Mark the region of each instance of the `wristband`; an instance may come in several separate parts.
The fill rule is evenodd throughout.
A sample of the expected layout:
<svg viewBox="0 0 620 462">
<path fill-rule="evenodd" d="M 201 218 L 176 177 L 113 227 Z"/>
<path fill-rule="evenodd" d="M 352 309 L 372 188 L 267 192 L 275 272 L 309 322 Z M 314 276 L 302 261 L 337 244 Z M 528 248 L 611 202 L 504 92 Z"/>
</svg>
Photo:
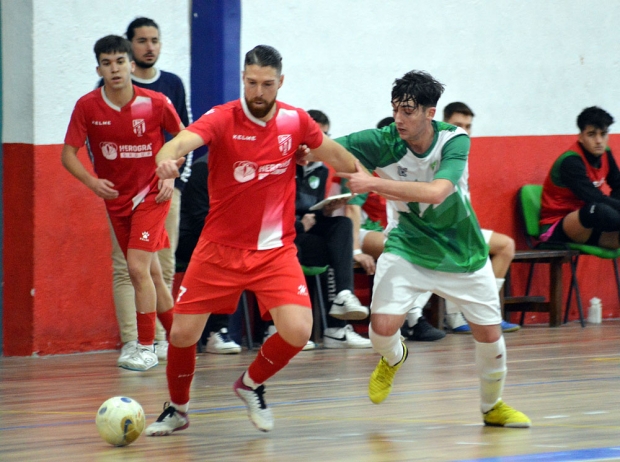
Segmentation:
<svg viewBox="0 0 620 462">
<path fill-rule="evenodd" d="M 354 249 L 353 252 L 353 256 L 360 255 L 363 253 L 361 249 Z"/>
</svg>

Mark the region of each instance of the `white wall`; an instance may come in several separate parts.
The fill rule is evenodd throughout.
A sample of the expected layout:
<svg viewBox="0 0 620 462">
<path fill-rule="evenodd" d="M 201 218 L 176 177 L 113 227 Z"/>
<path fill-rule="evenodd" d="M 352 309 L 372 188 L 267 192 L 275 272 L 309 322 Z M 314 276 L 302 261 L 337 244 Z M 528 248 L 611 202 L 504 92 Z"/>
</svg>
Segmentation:
<svg viewBox="0 0 620 462">
<path fill-rule="evenodd" d="M 285 82 L 279 96 L 281 100 L 308 109 L 323 109 L 332 120 L 332 133 L 337 136 L 373 126 L 382 118 L 391 114 L 390 91 L 393 80 L 411 69 L 427 70 L 447 87 L 439 103 L 440 111 L 450 101 L 461 100 L 470 105 L 476 114 L 474 132 L 476 136 L 576 134 L 575 116 L 586 106 L 600 105 L 618 119 L 611 132 L 620 132 L 620 82 L 618 78 L 620 59 L 620 2 L 613 0 L 590 2 L 581 0 L 288 0 L 245 0 L 242 4 L 242 54 L 261 42 L 276 47 L 283 55 Z"/>
<path fill-rule="evenodd" d="M 128 24 L 139 15 L 153 18 L 161 28 L 162 52 L 157 65 L 161 68 L 178 74 L 189 89 L 190 50 L 189 46 L 190 0 L 2 0 L 3 88 L 3 143 L 62 144 L 71 113 L 77 99 L 95 87 L 98 79 L 93 46 L 97 39 L 109 34 L 123 35 Z"/>
<path fill-rule="evenodd" d="M 576 133 L 575 116 L 587 105 L 601 105 L 620 120 L 620 84 L 617 77 L 620 64 L 620 1 L 603 0 L 593 3 L 577 0 L 242 0 L 242 54 L 260 42 L 275 46 L 284 56 L 285 81 L 279 99 L 301 107 L 323 109 L 332 119 L 332 133 L 337 136 L 372 126 L 380 119 L 390 114 L 390 90 L 393 80 L 411 69 L 425 69 L 446 85 L 446 91 L 439 104 L 439 110 L 450 101 L 463 100 L 476 111 L 475 136 L 567 134 Z M 97 38 L 110 33 L 123 33 L 128 23 L 139 14 L 153 18 L 161 27 L 163 46 L 159 67 L 179 74 L 185 83 L 189 84 L 189 11 L 191 0 L 1 0 L 3 61 L 3 141 L 42 144 L 61 144 L 75 100 L 93 88 L 97 78 L 92 48 Z M 611 130 L 620 132 L 620 121 Z"/>
</svg>

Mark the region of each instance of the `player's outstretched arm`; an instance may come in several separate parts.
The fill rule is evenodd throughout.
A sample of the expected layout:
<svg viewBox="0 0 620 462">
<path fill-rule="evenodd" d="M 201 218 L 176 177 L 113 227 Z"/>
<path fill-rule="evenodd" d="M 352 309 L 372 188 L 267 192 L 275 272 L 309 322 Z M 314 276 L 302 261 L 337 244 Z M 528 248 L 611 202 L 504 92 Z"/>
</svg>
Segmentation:
<svg viewBox="0 0 620 462">
<path fill-rule="evenodd" d="M 65 144 L 61 154 L 61 161 L 64 167 L 75 177 L 89 188 L 98 196 L 104 199 L 114 199 L 118 197 L 118 191 L 113 189 L 114 185 L 111 181 L 104 179 L 100 179 L 91 175 L 78 158 L 77 155 L 79 148 Z"/>
<path fill-rule="evenodd" d="M 187 130 L 182 130 L 171 140 L 164 145 L 157 154 L 155 159 L 157 166 L 156 174 L 162 179 L 169 179 L 179 177 L 179 167 L 183 164 L 185 160 L 183 156 L 203 145 L 205 141 L 197 134 Z"/>
<path fill-rule="evenodd" d="M 396 200 L 406 202 L 419 202 L 431 204 L 439 204 L 443 202 L 447 196 L 453 192 L 454 186 L 451 181 L 444 179 L 435 179 L 430 182 L 426 182 L 398 181 L 376 177 L 368 174 L 362 165 L 357 160 L 355 173 L 337 172 L 337 175 L 348 180 L 347 184 L 350 190 L 354 193 L 363 193 L 372 191 L 385 197 L 390 200 Z"/>
<path fill-rule="evenodd" d="M 322 144 L 318 148 L 311 150 L 311 156 L 312 160 L 319 160 L 331 165 L 337 172 L 355 172 L 355 162 L 356 158 L 348 151 L 343 147 L 328 137 L 324 135 Z"/>
</svg>

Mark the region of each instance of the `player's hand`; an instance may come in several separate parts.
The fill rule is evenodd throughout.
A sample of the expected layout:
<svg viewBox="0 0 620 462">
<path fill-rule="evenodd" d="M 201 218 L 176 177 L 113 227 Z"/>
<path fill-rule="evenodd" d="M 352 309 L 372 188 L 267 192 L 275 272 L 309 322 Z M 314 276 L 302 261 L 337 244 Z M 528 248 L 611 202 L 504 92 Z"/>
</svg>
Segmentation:
<svg viewBox="0 0 620 462">
<path fill-rule="evenodd" d="M 180 176 L 179 169 L 185 161 L 184 157 L 176 160 L 165 160 L 159 163 L 157 167 L 156 172 L 157 176 L 162 179 L 172 179 L 176 178 Z"/>
<path fill-rule="evenodd" d="M 326 216 L 332 216 L 333 213 L 337 210 L 346 205 L 350 199 L 351 198 L 344 198 L 340 199 L 334 200 L 326 204 L 323 208 L 323 214 Z"/>
<path fill-rule="evenodd" d="M 155 203 L 160 203 L 166 201 L 171 200 L 174 190 L 174 179 L 168 179 L 164 180 L 160 179 L 158 183 L 159 192 L 155 199 Z"/>
<path fill-rule="evenodd" d="M 353 256 L 353 260 L 356 262 L 365 270 L 368 275 L 375 275 L 376 266 L 375 259 L 371 256 L 363 253 Z"/>
<path fill-rule="evenodd" d="M 315 215 L 310 213 L 311 214 L 306 214 L 302 217 L 301 222 L 302 223 L 304 227 L 304 231 L 306 232 L 313 227 L 316 223 L 316 219 Z"/>
<path fill-rule="evenodd" d="M 303 144 L 298 146 L 295 156 L 296 162 L 298 165 L 305 166 L 314 161 L 315 160 L 312 155 L 311 151 L 307 145 Z"/>
<path fill-rule="evenodd" d="M 96 195 L 106 200 L 116 199 L 119 195 L 118 191 L 114 189 L 114 184 L 110 181 L 106 179 L 94 179 L 91 188 Z"/>
<path fill-rule="evenodd" d="M 355 194 L 367 193 L 373 189 L 373 185 L 374 177 L 367 172 L 362 166 L 358 159 L 355 162 L 356 171 L 353 173 L 337 172 L 336 175 L 347 180 L 347 186 L 350 191 Z"/>
</svg>

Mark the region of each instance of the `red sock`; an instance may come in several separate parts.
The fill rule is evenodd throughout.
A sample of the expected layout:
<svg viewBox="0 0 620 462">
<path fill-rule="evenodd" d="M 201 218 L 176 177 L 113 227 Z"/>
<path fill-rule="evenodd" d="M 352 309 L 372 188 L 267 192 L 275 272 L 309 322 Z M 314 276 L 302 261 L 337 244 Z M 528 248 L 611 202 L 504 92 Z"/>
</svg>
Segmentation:
<svg viewBox="0 0 620 462">
<path fill-rule="evenodd" d="M 156 313 L 154 312 L 144 313 L 137 312 L 137 324 L 138 342 L 142 345 L 153 345 L 155 336 L 155 329 Z"/>
<path fill-rule="evenodd" d="M 304 347 L 296 347 L 289 344 L 277 332 L 270 336 L 262 346 L 257 356 L 248 369 L 248 375 L 256 384 L 261 384 L 274 375 L 288 364 L 288 362 Z"/>
<path fill-rule="evenodd" d="M 172 308 L 167 311 L 162 313 L 157 312 L 157 317 L 166 331 L 166 336 L 168 340 L 169 337 L 171 328 L 173 320 L 173 310 Z"/>
<path fill-rule="evenodd" d="M 195 370 L 196 358 L 196 345 L 183 348 L 179 348 L 170 343 L 168 350 L 168 360 L 166 368 L 166 372 L 171 402 L 179 405 L 188 404 L 190 397 L 190 389 Z"/>
</svg>

